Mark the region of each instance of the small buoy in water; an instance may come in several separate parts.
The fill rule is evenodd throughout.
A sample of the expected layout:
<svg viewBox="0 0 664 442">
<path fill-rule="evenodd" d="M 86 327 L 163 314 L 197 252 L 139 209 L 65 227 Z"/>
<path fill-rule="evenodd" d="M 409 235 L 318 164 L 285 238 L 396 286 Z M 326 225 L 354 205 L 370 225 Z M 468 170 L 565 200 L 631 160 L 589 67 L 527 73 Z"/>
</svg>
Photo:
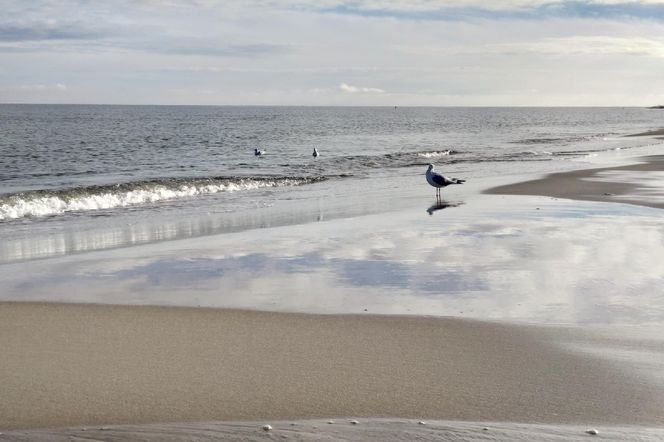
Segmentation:
<svg viewBox="0 0 664 442">
<path fill-rule="evenodd" d="M 267 424 L 262 427 L 262 428 L 264 431 L 268 431 L 272 430 L 272 426 L 268 424 Z"/>
<path fill-rule="evenodd" d="M 597 435 L 598 433 L 598 431 L 596 429 L 592 428 L 587 430 L 586 429 L 586 433 L 592 435 Z"/>
<path fill-rule="evenodd" d="M 350 423 L 354 425 L 357 425 L 359 422 L 356 420 L 351 420 Z"/>
</svg>

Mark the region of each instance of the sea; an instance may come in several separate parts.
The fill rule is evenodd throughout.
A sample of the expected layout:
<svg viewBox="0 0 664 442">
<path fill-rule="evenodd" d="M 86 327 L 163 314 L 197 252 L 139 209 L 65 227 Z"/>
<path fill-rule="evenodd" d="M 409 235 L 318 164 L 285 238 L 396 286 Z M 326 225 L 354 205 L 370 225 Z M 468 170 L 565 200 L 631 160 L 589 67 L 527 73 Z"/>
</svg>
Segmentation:
<svg viewBox="0 0 664 442">
<path fill-rule="evenodd" d="M 170 106 L 59 105 L 0 104 L 0 263 L 183 238 L 383 212 L 411 203 L 414 195 L 434 196 L 424 179 L 427 164 L 434 163 L 437 171 L 471 180 L 508 175 L 543 173 L 579 167 L 574 162 L 609 152 L 621 152 L 662 143 L 652 138 L 625 136 L 663 127 L 663 111 L 643 108 L 520 108 Z M 321 154 L 313 157 L 314 148 Z"/>
</svg>

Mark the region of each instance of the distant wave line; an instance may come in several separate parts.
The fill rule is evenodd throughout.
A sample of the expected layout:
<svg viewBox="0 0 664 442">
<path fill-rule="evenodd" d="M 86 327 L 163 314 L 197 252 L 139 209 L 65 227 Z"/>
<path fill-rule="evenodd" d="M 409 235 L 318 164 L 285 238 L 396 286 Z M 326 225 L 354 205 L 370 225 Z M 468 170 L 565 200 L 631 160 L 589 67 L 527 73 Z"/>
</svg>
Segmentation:
<svg viewBox="0 0 664 442">
<path fill-rule="evenodd" d="M 588 141 L 595 139 L 599 139 L 616 134 L 617 133 L 599 133 L 601 134 L 588 135 L 590 136 L 573 135 L 558 137 L 542 137 L 528 138 L 511 141 L 510 144 L 522 144 L 526 145 L 539 144 L 551 144 L 566 145 Z"/>
</svg>

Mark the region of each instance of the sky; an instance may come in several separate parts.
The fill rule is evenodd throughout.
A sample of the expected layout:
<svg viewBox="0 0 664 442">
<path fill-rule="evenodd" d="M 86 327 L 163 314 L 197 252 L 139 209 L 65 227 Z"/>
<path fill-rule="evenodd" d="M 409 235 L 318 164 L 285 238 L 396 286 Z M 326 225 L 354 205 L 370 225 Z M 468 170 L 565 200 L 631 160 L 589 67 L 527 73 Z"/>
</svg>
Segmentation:
<svg viewBox="0 0 664 442">
<path fill-rule="evenodd" d="M 391 0 L 105 0 L 0 0 L 0 103 L 178 104 L 213 105 L 481 106 L 644 106 L 664 104 L 664 0 Z"/>
</svg>

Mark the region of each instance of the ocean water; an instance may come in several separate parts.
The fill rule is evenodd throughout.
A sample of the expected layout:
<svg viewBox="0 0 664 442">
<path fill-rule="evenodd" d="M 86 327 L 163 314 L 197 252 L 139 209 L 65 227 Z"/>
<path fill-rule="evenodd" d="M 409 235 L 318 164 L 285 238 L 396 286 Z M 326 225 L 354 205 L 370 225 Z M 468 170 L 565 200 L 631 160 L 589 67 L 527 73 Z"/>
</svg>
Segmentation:
<svg viewBox="0 0 664 442">
<path fill-rule="evenodd" d="M 408 194 L 401 191 L 432 162 L 444 173 L 460 174 L 467 179 L 559 170 L 573 167 L 572 161 L 607 152 L 643 147 L 654 142 L 649 138 L 627 138 L 623 136 L 661 127 L 661 111 L 637 108 L 399 108 L 142 106 L 4 105 L 0 108 L 0 262 L 251 228 L 387 210 L 408 202 Z M 265 151 L 263 156 L 254 156 L 255 147 Z M 314 147 L 322 154 L 317 159 L 311 155 Z M 422 178 L 422 192 L 430 192 Z"/>
</svg>

